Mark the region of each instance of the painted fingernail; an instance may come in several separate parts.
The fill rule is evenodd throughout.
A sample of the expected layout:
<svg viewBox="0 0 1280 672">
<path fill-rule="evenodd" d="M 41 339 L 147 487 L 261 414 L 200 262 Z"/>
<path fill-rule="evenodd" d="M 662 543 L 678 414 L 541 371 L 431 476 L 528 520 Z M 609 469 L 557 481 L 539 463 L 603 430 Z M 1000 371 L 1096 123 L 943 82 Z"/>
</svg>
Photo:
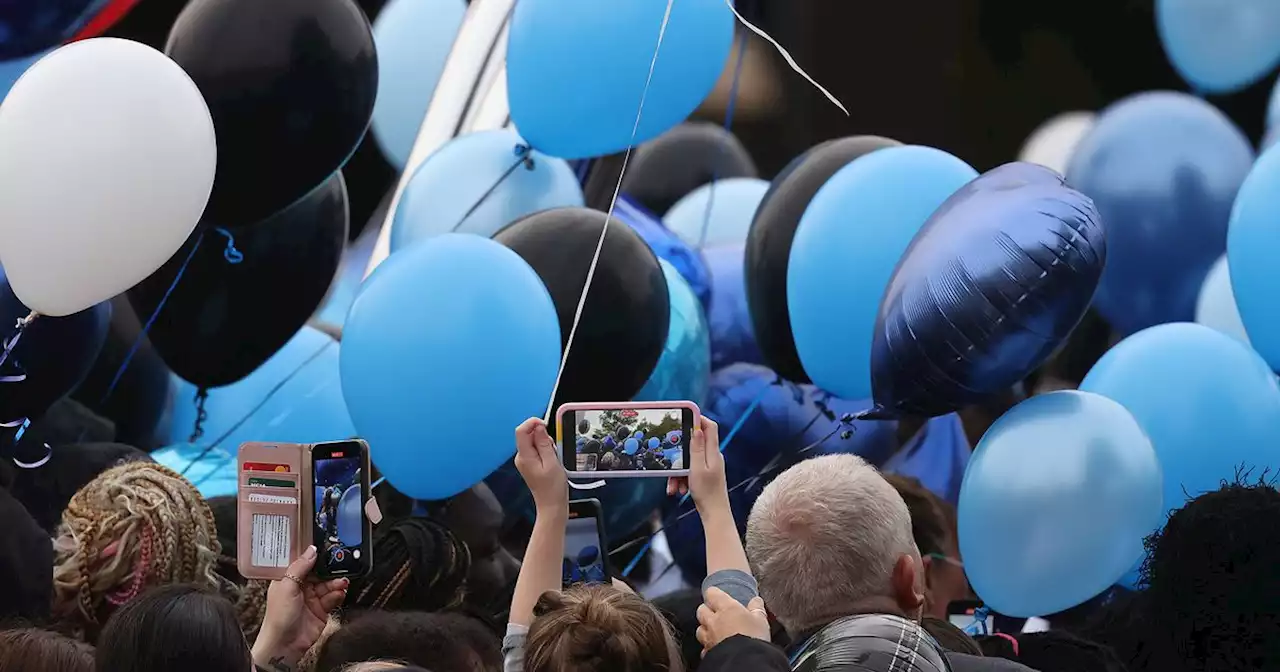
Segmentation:
<svg viewBox="0 0 1280 672">
<path fill-rule="evenodd" d="M 317 548 L 313 545 L 308 547 L 304 553 L 304 557 L 307 559 L 314 559 L 317 554 Z"/>
</svg>

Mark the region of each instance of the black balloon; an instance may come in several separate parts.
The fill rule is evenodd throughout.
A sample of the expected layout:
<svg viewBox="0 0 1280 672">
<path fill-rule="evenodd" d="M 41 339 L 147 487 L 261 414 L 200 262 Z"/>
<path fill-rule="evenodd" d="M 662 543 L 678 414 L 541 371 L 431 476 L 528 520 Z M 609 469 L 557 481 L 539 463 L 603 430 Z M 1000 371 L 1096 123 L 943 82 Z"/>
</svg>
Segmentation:
<svg viewBox="0 0 1280 672">
<path fill-rule="evenodd" d="M 208 388 L 228 385 L 244 378 L 277 352 L 309 319 L 325 297 L 338 269 L 347 238 L 348 209 L 345 185 L 339 172 L 319 189 L 281 213 L 253 225 L 230 230 L 235 246 L 220 229 L 198 230 L 164 267 L 129 291 L 129 298 L 139 316 L 151 316 L 170 287 L 174 287 L 149 333 L 150 341 L 175 373 L 198 387 Z M 177 283 L 173 280 L 196 245 L 195 255 Z M 243 257 L 238 264 L 230 260 Z"/>
<path fill-rule="evenodd" d="M 342 167 L 360 142 L 370 122 L 377 86 L 377 63 L 371 30 L 360 8 L 350 0 L 194 0 L 178 15 L 165 50 L 194 79 L 208 103 L 217 135 L 218 163 L 215 184 L 204 220 L 214 226 L 241 225 L 268 217 L 308 194 Z"/>
<path fill-rule="evenodd" d="M 557 394 L 556 404 L 580 401 L 618 401 L 631 399 L 642 387 L 654 369 L 666 341 L 670 317 L 669 298 L 665 277 L 655 254 L 633 229 L 618 221 L 611 222 Z M 555 303 L 561 326 L 562 344 L 566 344 L 606 215 L 586 208 L 559 208 L 528 215 L 496 233 L 495 239 L 518 253 L 541 277 Z"/>
<path fill-rule="evenodd" d="M 744 259 L 746 294 L 756 341 L 766 365 L 788 380 L 803 383 L 811 382 L 799 359 L 790 322 L 786 281 L 790 251 L 801 217 L 818 190 L 839 170 L 857 158 L 882 148 L 900 146 L 896 140 L 874 136 L 856 136 L 831 141 L 815 146 L 791 162 L 773 181 L 757 210 L 747 240 Z"/>
<path fill-rule="evenodd" d="M 0 422 L 11 422 L 26 418 L 37 419 L 54 403 L 65 396 L 85 378 L 102 348 L 111 318 L 111 305 L 104 302 L 80 312 L 63 317 L 38 317 L 22 333 L 8 357 L 0 367 Z M 0 339 L 9 340 L 16 331 L 17 321 L 32 312 L 16 298 L 5 276 L 0 275 Z"/>
<path fill-rule="evenodd" d="M 690 122 L 679 125 L 661 136 L 638 147 L 628 164 L 623 191 L 656 215 L 662 216 L 680 199 L 698 188 L 717 179 L 758 177 L 757 168 L 743 144 L 731 133 L 719 125 L 708 122 Z"/>
</svg>

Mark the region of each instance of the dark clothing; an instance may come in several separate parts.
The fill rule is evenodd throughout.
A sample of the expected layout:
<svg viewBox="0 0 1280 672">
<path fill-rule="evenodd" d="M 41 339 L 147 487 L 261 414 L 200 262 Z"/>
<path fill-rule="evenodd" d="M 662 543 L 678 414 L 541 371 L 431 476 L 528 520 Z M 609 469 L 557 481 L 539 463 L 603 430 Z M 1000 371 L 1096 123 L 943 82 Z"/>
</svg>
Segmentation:
<svg viewBox="0 0 1280 672">
<path fill-rule="evenodd" d="M 1034 670 L 1018 663 L 1000 658 L 989 658 L 949 652 L 944 652 L 945 657 L 953 672 L 1035 672 Z"/>
<path fill-rule="evenodd" d="M 707 652 L 699 668 L 699 672 L 790 672 L 790 666 L 786 655 L 776 646 L 770 643 L 743 635 L 736 635 L 722 642 Z"/>
<path fill-rule="evenodd" d="M 792 669 L 801 672 L 1031 672 L 1029 668 L 1006 660 L 948 652 L 915 621 L 888 614 L 869 614 L 845 617 L 828 624 L 802 642 L 792 655 Z"/>
</svg>

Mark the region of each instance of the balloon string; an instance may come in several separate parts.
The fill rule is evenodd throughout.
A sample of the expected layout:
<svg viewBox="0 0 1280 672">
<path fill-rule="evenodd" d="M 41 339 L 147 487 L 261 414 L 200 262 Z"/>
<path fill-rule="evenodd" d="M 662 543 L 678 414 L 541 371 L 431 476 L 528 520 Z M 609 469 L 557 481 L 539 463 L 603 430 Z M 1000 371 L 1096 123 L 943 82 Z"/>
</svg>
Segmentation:
<svg viewBox="0 0 1280 672">
<path fill-rule="evenodd" d="M 732 0 L 725 0 L 726 4 L 734 14 L 738 21 L 754 33 L 769 42 L 784 59 L 792 70 L 801 76 L 826 97 L 832 103 L 849 116 L 847 108 L 831 93 L 801 68 L 788 51 L 784 48 L 773 38 L 764 31 L 745 19 L 737 10 Z"/>
<path fill-rule="evenodd" d="M 745 31 L 740 31 L 738 50 L 725 116 L 724 130 L 731 131 L 742 72 L 750 34 Z M 704 249 L 713 210 L 715 197 L 715 188 L 719 178 L 720 165 L 717 164 L 714 168 L 710 185 L 706 207 L 697 249 Z M 727 158 L 729 154 L 729 149 L 727 145 L 719 149 L 722 156 Z"/>
<path fill-rule="evenodd" d="M 120 381 L 127 368 L 138 351 L 154 323 L 193 259 L 204 238 L 204 232 L 196 238 L 195 243 L 177 272 L 172 282 L 165 292 L 133 343 L 98 403 L 99 408 L 110 398 Z"/>
<path fill-rule="evenodd" d="M 477 209 L 515 172 L 517 168 L 523 165 L 529 170 L 533 170 L 535 166 L 531 153 L 530 147 L 519 143 L 514 150 L 517 159 L 470 207 L 459 221 L 452 228 L 449 232 L 456 232 Z"/>
<path fill-rule="evenodd" d="M 189 437 L 188 442 L 194 444 L 204 436 L 204 423 L 207 419 L 207 413 L 205 406 L 208 395 L 208 389 L 200 386 L 197 390 L 194 400 L 196 415 L 191 435 Z"/>
<path fill-rule="evenodd" d="M 187 465 L 180 473 L 184 476 L 193 466 L 204 458 L 266 405 L 269 400 L 285 385 L 336 342 L 327 338 L 325 343 L 297 367 L 270 389 L 264 398 L 245 415 L 219 436 Z M 194 485 L 199 486 L 216 473 L 216 469 L 211 471 Z"/>
<path fill-rule="evenodd" d="M 556 395 L 568 360 L 576 333 L 600 258 L 607 233 L 617 204 L 631 154 L 633 150 L 641 121 L 646 100 L 653 78 L 660 51 L 671 16 L 674 0 L 667 0 L 666 6 L 656 44 L 640 99 L 629 143 L 625 152 L 617 181 L 606 216 L 588 271 L 583 289 L 575 311 L 574 317 L 543 420 L 549 423 L 554 407 Z"/>
<path fill-rule="evenodd" d="M 219 227 L 214 230 L 222 235 L 227 239 L 226 246 L 223 253 L 224 259 L 231 264 L 240 264 L 244 259 L 244 255 L 236 248 L 234 235 L 229 230 L 224 227 Z"/>
</svg>

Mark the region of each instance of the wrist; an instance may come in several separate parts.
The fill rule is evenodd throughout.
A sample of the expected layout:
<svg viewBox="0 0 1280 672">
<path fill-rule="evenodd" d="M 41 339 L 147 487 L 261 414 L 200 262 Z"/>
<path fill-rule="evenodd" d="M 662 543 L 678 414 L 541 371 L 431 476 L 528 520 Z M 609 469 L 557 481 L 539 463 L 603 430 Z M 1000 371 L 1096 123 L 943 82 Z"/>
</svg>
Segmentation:
<svg viewBox="0 0 1280 672">
<path fill-rule="evenodd" d="M 695 506 L 704 522 L 715 521 L 721 521 L 727 518 L 732 524 L 732 512 L 730 502 L 726 493 L 720 493 L 714 496 L 705 498 L 701 500 L 695 500 Z"/>
<path fill-rule="evenodd" d="M 255 665 L 269 672 L 292 672 L 305 652 L 293 651 L 291 647 L 281 644 L 276 636 L 265 628 L 259 634 L 252 648 L 252 657 Z"/>
<path fill-rule="evenodd" d="M 563 499 L 558 498 L 549 502 L 535 500 L 535 511 L 537 520 L 543 520 L 558 521 L 567 520 L 568 514 L 568 502 L 567 498 Z"/>
</svg>

